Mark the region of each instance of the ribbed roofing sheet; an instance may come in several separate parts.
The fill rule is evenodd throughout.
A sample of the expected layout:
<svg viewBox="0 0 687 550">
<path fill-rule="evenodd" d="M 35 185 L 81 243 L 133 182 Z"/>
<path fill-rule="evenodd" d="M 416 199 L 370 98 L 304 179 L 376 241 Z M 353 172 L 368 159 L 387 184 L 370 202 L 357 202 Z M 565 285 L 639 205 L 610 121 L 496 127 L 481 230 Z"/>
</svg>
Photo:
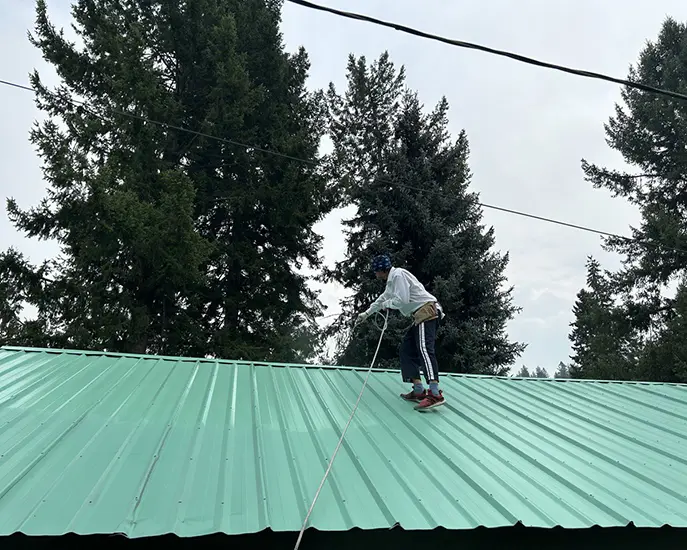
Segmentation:
<svg viewBox="0 0 687 550">
<path fill-rule="evenodd" d="M 221 532 L 237 535 L 264 529 L 298 531 L 364 379 L 365 371 L 88 353 L 6 348 L 0 349 L 0 534 L 123 533 L 131 537 L 173 533 L 190 536 Z M 509 379 L 452 375 L 442 378 L 448 405 L 430 413 L 419 413 L 397 396 L 405 388 L 396 372 L 374 372 L 332 471 L 312 515 L 310 525 L 321 530 L 388 528 L 397 524 L 407 529 L 496 527 L 521 522 L 527 526 L 580 528 L 594 525 L 687 526 L 687 387 L 678 385 Z"/>
</svg>

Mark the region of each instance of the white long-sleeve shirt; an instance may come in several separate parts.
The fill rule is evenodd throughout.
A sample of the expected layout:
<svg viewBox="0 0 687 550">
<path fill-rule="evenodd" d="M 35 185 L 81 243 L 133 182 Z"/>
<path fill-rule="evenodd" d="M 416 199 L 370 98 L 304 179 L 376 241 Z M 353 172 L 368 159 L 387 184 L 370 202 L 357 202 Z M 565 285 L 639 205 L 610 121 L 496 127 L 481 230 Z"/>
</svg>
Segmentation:
<svg viewBox="0 0 687 550">
<path fill-rule="evenodd" d="M 404 317 L 410 317 L 419 308 L 426 303 L 431 302 L 437 302 L 437 299 L 425 289 L 424 285 L 418 281 L 414 275 L 405 269 L 392 267 L 388 276 L 384 293 L 377 298 L 370 306 L 366 312 L 369 315 L 384 309 L 394 309 L 399 311 Z"/>
</svg>

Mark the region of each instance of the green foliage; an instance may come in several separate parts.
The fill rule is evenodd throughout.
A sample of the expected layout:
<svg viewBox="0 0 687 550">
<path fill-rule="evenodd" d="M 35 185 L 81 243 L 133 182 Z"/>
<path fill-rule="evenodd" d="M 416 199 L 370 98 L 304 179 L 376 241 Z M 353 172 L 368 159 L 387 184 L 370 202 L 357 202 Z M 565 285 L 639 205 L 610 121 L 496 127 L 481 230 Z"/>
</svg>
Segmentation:
<svg viewBox="0 0 687 550">
<path fill-rule="evenodd" d="M 613 297 L 614 287 L 609 274 L 603 272 L 597 259 L 589 258 L 587 264 L 587 288 L 580 291 L 573 309 L 575 316 L 570 337 L 573 349 L 572 362 L 569 371 L 572 378 L 617 379 L 626 379 L 632 376 L 635 362 L 634 352 L 636 343 L 632 337 L 631 329 L 624 307 L 616 305 Z"/>
<path fill-rule="evenodd" d="M 549 378 L 549 375 L 547 371 L 543 368 L 538 366 L 535 370 L 534 375 L 534 377 L 539 378 Z"/>
<path fill-rule="evenodd" d="M 687 284 L 684 279 L 679 286 L 664 328 L 649 335 L 644 346 L 636 371 L 636 377 L 645 380 L 687 383 Z"/>
<path fill-rule="evenodd" d="M 538 366 L 534 371 L 530 371 L 524 364 L 521 368 L 514 376 L 520 378 L 548 378 L 549 376 L 547 372 L 544 368 Z"/>
<path fill-rule="evenodd" d="M 519 371 L 515 374 L 515 377 L 522 378 L 527 378 L 532 377 L 532 375 L 529 370 L 524 364 Z"/>
<path fill-rule="evenodd" d="M 687 266 L 687 197 L 684 190 L 687 179 L 685 152 L 687 148 L 687 103 L 628 88 L 622 91 L 623 104 L 616 106 L 615 114 L 605 126 L 608 144 L 621 154 L 626 162 L 641 173 L 636 176 L 610 170 L 583 161 L 583 169 L 587 178 L 595 187 L 608 189 L 616 196 L 625 198 L 638 207 L 642 217 L 642 225 L 632 230 L 633 241 L 611 238 L 606 241 L 607 248 L 625 255 L 622 269 L 605 277 L 605 282 L 590 291 L 581 291 L 575 308 L 576 320 L 571 338 L 576 349 L 574 375 L 617 379 L 636 378 L 671 381 L 686 380 L 680 357 L 687 357 L 687 347 L 679 350 L 671 331 L 680 331 L 678 301 L 667 292 L 669 284 L 684 280 Z M 656 42 L 648 43 L 635 66 L 630 69 L 629 79 L 648 85 L 687 92 L 687 25 L 667 18 Z M 659 368 L 652 363 L 659 360 L 667 362 Z"/>
<path fill-rule="evenodd" d="M 320 340 L 315 320 L 321 306 L 298 267 L 319 264 L 320 237 L 311 228 L 333 205 L 326 179 L 317 166 L 317 150 L 326 125 L 323 95 L 305 90 L 309 64 L 305 51 L 285 55 L 279 31 L 280 2 L 257 0 L 148 1 L 78 0 L 72 8 L 74 27 L 85 44 L 80 48 L 66 40 L 49 22 L 44 1 L 39 0 L 33 42 L 62 79 L 54 93 L 43 86 L 37 73 L 32 75 L 38 105 L 50 118 L 36 125 L 30 137 L 43 161 L 49 196 L 36 208 L 25 211 L 9 200 L 10 219 L 29 236 L 58 240 L 63 254 L 42 270 L 46 277 L 40 288 L 27 282 L 35 271 L 19 257 L 6 255 L 0 280 L 23 289 L 27 302 L 36 306 L 45 342 L 58 346 L 262 360 L 303 361 L 312 356 Z M 311 165 L 174 129 L 180 127 L 310 160 Z M 30 341 L 28 333 L 15 321 L 16 301 L 1 306 L 10 310 L 7 341 Z M 84 100 L 83 106 L 70 103 L 71 98 Z M 165 124 L 146 122 L 145 117 Z"/>
<path fill-rule="evenodd" d="M 554 378 L 566 379 L 571 378 L 570 369 L 570 365 L 563 362 L 559 362 L 557 369 L 554 374 Z"/>
<path fill-rule="evenodd" d="M 10 249 L 0 255 L 0 345 L 43 346 L 47 344 L 44 315 L 30 321 L 21 318 L 26 305 L 35 305 L 39 303 L 46 283 L 45 274 L 48 266 L 37 268 L 29 264 L 27 260 L 15 249 Z"/>
<path fill-rule="evenodd" d="M 504 328 L 517 311 L 512 302 L 512 289 L 505 287 L 504 271 L 509 258 L 492 251 L 494 242 L 493 229 L 485 229 L 481 222 L 482 215 L 477 196 L 469 191 L 468 142 L 464 131 L 452 143 L 448 130 L 448 102 L 443 98 L 432 111 L 426 114 L 416 94 L 404 88 L 404 71 L 396 69 L 386 53 L 369 66 L 364 58 L 349 57 L 347 72 L 348 88 L 342 96 L 330 85 L 329 95 L 334 169 L 342 182 L 340 190 L 343 203 L 357 206 L 355 218 L 346 221 L 347 255 L 328 276 L 354 292 L 343 304 L 343 315 L 333 324 L 332 331 L 344 334 L 352 319 L 383 290 L 383 285 L 369 274 L 369 261 L 375 253 L 390 252 L 396 266 L 408 268 L 437 296 L 447 314 L 437 346 L 437 357 L 442 371 L 503 374 L 524 348 L 523 344 L 509 342 Z M 342 341 L 341 362 L 359 364 L 366 362 L 373 352 L 380 332 L 369 323 L 357 329 L 354 339 Z M 400 337 L 411 321 L 393 314 L 380 353 L 380 366 L 397 366 L 397 351 Z"/>
</svg>

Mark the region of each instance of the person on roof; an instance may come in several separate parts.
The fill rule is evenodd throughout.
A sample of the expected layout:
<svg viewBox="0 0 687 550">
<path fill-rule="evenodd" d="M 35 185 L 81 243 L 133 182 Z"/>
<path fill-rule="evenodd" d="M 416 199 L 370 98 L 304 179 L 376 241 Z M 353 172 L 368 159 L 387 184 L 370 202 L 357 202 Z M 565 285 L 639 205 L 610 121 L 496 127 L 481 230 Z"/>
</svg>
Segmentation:
<svg viewBox="0 0 687 550">
<path fill-rule="evenodd" d="M 445 404 L 443 393 L 439 388 L 439 380 L 438 366 L 435 353 L 435 339 L 441 320 L 444 316 L 441 306 L 433 295 L 429 293 L 413 274 L 404 269 L 393 267 L 390 258 L 386 255 L 379 255 L 372 260 L 371 267 L 377 278 L 386 282 L 385 291 L 371 304 L 367 310 L 359 315 L 358 322 L 363 322 L 373 314 L 386 309 L 397 309 L 404 317 L 413 317 L 413 324 L 404 336 L 400 349 L 400 362 L 401 374 L 404 382 L 412 382 L 414 388 L 408 393 L 400 396 L 407 401 L 417 402 L 415 410 L 426 411 Z M 422 373 L 429 387 L 429 392 L 424 388 L 421 378 Z"/>
</svg>

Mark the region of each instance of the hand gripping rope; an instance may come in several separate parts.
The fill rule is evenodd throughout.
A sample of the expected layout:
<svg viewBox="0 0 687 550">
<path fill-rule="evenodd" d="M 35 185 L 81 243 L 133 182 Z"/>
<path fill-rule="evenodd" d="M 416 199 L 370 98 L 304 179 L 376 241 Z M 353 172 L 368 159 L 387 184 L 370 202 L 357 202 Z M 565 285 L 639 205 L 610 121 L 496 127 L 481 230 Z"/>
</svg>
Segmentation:
<svg viewBox="0 0 687 550">
<path fill-rule="evenodd" d="M 297 539 L 294 550 L 298 550 L 304 534 L 308 521 L 327 478 L 331 471 L 334 460 L 342 444 L 347 431 L 354 417 L 369 379 L 369 377 L 376 361 L 381 344 L 383 336 L 388 326 L 388 311 L 383 314 L 379 312 L 376 313 L 384 318 L 383 326 L 379 327 L 375 318 L 375 324 L 380 331 L 380 335 L 375 352 L 369 367 L 361 389 L 350 415 L 331 457 L 327 468 L 316 492 L 309 509 L 306 515 Z M 358 325 L 357 321 L 351 333 L 351 339 Z"/>
</svg>

